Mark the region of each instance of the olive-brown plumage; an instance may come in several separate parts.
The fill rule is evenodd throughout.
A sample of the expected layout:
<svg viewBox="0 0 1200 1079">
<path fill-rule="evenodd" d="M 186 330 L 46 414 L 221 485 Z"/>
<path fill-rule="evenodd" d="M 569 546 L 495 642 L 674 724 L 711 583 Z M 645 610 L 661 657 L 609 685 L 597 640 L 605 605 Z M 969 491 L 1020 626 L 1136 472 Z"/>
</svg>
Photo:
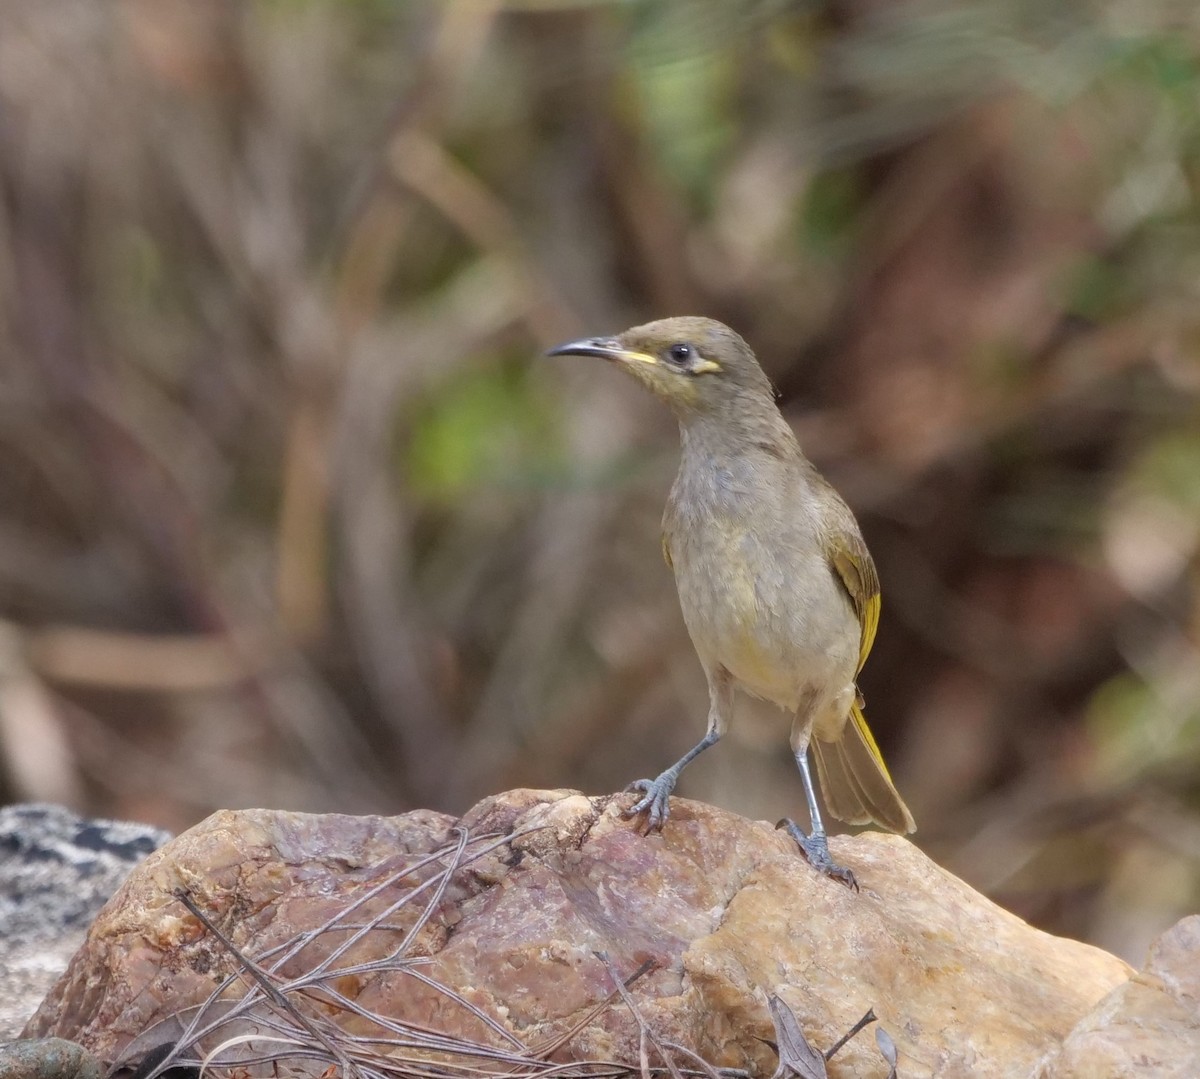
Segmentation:
<svg viewBox="0 0 1200 1079">
<path fill-rule="evenodd" d="M 681 426 L 682 460 L 663 515 L 663 549 L 676 578 L 683 616 L 709 682 L 710 702 L 707 734 L 690 752 L 656 778 L 632 785 L 644 794 L 630 812 L 646 814 L 648 829 L 661 828 L 669 813 L 669 797 L 684 766 L 723 735 L 731 718 L 735 688 L 780 705 L 793 715 L 791 744 L 805 787 L 812 827 L 807 836 L 791 821 L 783 822 L 816 868 L 853 885 L 853 875 L 831 861 L 811 778 L 807 753 L 811 745 L 827 805 L 832 815 L 853 824 L 873 822 L 896 832 L 912 832 L 914 820 L 895 788 L 862 714 L 855 680 L 873 642 L 880 606 L 878 577 L 852 512 L 804 455 L 776 405 L 770 384 L 746 342 L 727 326 L 705 318 L 681 316 L 635 327 L 615 337 L 580 340 L 553 349 L 551 355 L 594 355 L 615 361 L 671 407 Z"/>
</svg>

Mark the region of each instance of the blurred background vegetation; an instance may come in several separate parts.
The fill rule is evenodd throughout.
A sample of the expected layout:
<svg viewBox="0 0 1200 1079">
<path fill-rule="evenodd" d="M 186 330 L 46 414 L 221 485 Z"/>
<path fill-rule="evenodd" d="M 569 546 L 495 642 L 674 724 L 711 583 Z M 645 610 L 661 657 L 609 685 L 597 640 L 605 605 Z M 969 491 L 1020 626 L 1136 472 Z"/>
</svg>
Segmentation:
<svg viewBox="0 0 1200 1079">
<path fill-rule="evenodd" d="M 1200 13 L 1169 0 L 813 0 L 5 0 L 0 35 L 0 795 L 184 828 L 218 806 L 391 813 L 420 805 L 458 812 L 486 793 L 520 784 L 611 791 L 670 763 L 703 729 L 707 693 L 659 553 L 658 518 L 675 467 L 677 436 L 668 413 L 603 364 L 540 357 L 549 344 L 670 314 L 708 314 L 733 324 L 756 348 L 805 447 L 856 509 L 885 585 L 882 626 L 862 683 L 871 719 L 931 855 L 1037 925 L 1097 942 L 1139 963 L 1152 936 L 1200 903 Z M 803 805 L 782 716 L 744 704 L 733 734 L 687 772 L 680 791 L 771 821 Z"/>
</svg>

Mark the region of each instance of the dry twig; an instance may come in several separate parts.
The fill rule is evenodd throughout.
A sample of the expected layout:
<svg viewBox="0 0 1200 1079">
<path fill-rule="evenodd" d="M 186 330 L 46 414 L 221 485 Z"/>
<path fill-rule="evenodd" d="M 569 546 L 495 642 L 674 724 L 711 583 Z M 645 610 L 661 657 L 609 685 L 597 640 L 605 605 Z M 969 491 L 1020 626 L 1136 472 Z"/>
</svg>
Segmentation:
<svg viewBox="0 0 1200 1079">
<path fill-rule="evenodd" d="M 623 980 L 607 962 L 616 988 L 564 1032 L 530 1047 L 475 1004 L 418 968 L 429 960 L 413 951 L 421 931 L 436 914 L 455 875 L 524 833 L 475 836 L 460 828 L 454 843 L 393 871 L 322 924 L 254 957 L 246 955 L 205 912 L 193 893 L 181 891 L 176 896 L 238 965 L 188 1018 L 174 1044 L 149 1049 L 138 1070 L 139 1079 L 156 1079 L 176 1067 L 199 1069 L 199 1073 L 247 1078 L 255 1074 L 334 1075 L 364 1079 L 620 1079 L 640 1071 L 644 1079 L 668 1073 L 674 1079 L 696 1076 L 719 1079 L 720 1073 L 691 1050 L 658 1039 L 639 1014 L 627 989 L 654 966 L 648 962 Z M 480 1024 L 493 1040 L 484 1041 L 375 1012 L 339 989 L 351 977 L 397 972 L 440 994 Z M 560 1051 L 617 999 L 625 999 L 639 1026 L 643 1046 L 653 1045 L 664 1066 L 651 1067 L 644 1047 L 641 1068 L 622 1061 L 586 1060 L 553 1063 L 549 1058 Z M 400 933 L 400 941 L 381 958 L 362 962 L 345 961 L 348 952 L 371 933 Z M 362 923 L 351 919 L 372 900 L 405 881 L 428 874 Z M 330 933 L 348 934 L 327 955 L 306 966 L 305 950 Z M 414 921 L 403 928 L 396 923 L 395 916 L 423 900 Z M 329 1017 L 331 1012 L 355 1018 L 356 1034 Z M 686 1068 L 676 1063 L 675 1053 L 688 1060 Z M 284 974 L 300 965 L 301 974 Z M 137 1044 L 143 1048 L 152 1031 Z"/>
</svg>

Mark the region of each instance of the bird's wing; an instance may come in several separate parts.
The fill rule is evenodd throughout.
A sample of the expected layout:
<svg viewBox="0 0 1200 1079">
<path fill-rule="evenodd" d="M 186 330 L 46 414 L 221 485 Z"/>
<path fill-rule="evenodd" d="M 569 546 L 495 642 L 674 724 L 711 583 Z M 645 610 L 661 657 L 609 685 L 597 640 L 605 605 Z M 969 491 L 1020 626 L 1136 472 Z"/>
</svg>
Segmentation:
<svg viewBox="0 0 1200 1079">
<path fill-rule="evenodd" d="M 827 557 L 847 591 L 857 613 L 861 628 L 860 652 L 857 670 L 861 670 L 872 647 L 878 624 L 881 605 L 880 584 L 875 566 L 862 538 L 856 529 L 839 528 L 828 537 Z"/>
</svg>

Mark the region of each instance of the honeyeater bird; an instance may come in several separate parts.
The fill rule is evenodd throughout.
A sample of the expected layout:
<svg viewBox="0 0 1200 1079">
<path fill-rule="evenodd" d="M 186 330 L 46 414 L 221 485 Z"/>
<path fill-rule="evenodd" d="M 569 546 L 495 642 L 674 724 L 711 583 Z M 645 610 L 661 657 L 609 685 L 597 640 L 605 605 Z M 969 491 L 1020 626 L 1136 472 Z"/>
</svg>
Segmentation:
<svg viewBox="0 0 1200 1079">
<path fill-rule="evenodd" d="M 851 824 L 875 823 L 900 834 L 915 830 L 914 820 L 896 789 L 864 717 L 855 680 L 872 646 L 880 611 L 880 588 L 876 570 L 851 509 L 805 456 L 775 402 L 772 386 L 745 340 L 725 325 L 703 317 L 676 317 L 637 326 L 618 335 L 577 340 L 552 349 L 549 354 L 598 357 L 614 361 L 671 407 L 680 424 L 681 463 L 663 517 L 663 551 L 675 576 L 683 617 L 707 678 L 710 698 L 707 733 L 697 745 L 653 780 L 638 780 L 629 788 L 643 794 L 628 815 L 645 815 L 647 830 L 661 830 L 669 815 L 669 798 L 684 767 L 728 730 L 737 689 L 778 705 L 793 716 L 790 744 L 804 784 L 811 825 L 807 834 L 791 820 L 781 820 L 814 868 L 854 886 L 853 873 L 832 862 L 811 776 L 810 748 L 831 815 Z"/>
</svg>

